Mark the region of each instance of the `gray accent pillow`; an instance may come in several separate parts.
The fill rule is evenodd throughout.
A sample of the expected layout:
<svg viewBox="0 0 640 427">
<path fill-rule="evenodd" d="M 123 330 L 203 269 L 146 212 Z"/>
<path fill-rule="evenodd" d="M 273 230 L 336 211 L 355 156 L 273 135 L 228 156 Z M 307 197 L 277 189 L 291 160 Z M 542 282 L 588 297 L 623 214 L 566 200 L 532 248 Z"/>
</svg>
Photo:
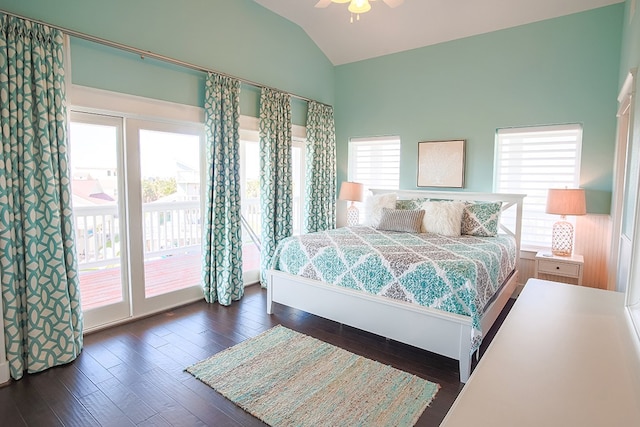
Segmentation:
<svg viewBox="0 0 640 427">
<path fill-rule="evenodd" d="M 396 231 L 418 233 L 421 231 L 421 226 L 425 211 L 423 210 L 403 210 L 384 208 L 382 210 L 382 217 L 377 227 L 378 230 Z"/>
</svg>

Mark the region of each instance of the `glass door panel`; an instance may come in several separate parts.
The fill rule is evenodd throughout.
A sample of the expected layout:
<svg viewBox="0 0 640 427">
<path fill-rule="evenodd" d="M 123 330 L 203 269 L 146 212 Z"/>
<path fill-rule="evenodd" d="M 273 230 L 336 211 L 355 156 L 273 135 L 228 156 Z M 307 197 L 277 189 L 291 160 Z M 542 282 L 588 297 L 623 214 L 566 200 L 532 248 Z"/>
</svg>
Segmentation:
<svg viewBox="0 0 640 427">
<path fill-rule="evenodd" d="M 259 242 L 261 230 L 260 182 L 260 159 L 259 142 L 252 140 L 240 140 L 240 152 L 241 198 L 242 232 L 243 245 L 242 249 L 244 284 L 254 283 L 259 280 L 260 254 Z"/>
<path fill-rule="evenodd" d="M 145 299 L 201 285 L 201 220 L 200 135 L 139 129 L 140 171 L 142 198 L 142 232 L 144 256 L 144 267 Z"/>
<path fill-rule="evenodd" d="M 303 233 L 304 227 L 304 219 L 303 215 L 304 205 L 305 181 L 305 143 L 303 142 L 294 140 L 292 144 L 292 229 L 293 235 L 299 235 Z"/>
<path fill-rule="evenodd" d="M 71 117 L 69 143 L 72 197 L 80 282 L 81 302 L 87 328 L 126 317 L 128 313 L 128 297 L 123 260 L 126 248 L 123 242 L 127 237 L 121 213 L 120 182 L 120 143 L 122 135 L 122 122 L 120 118 L 73 113 Z"/>
</svg>

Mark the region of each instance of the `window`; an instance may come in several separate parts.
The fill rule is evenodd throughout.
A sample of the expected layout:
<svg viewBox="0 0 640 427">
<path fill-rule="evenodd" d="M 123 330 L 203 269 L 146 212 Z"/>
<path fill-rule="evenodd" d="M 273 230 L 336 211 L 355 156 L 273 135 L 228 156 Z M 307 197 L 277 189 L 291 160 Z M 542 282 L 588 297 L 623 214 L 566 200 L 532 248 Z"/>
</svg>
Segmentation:
<svg viewBox="0 0 640 427">
<path fill-rule="evenodd" d="M 358 182 L 364 184 L 366 189 L 399 189 L 400 163 L 400 149 L 401 145 L 399 136 L 388 136 L 386 137 L 351 138 L 349 142 L 349 151 L 348 155 L 349 163 L 349 167 L 348 172 L 350 181 Z"/>
<path fill-rule="evenodd" d="M 582 127 L 578 125 L 565 125 L 524 128 L 501 129 L 497 130 L 494 176 L 494 191 L 505 193 L 517 193 L 526 194 L 523 205 L 522 244 L 532 248 L 550 247 L 552 226 L 560 217 L 545 213 L 547 193 L 548 188 L 577 188 L 579 180 L 582 134 Z M 505 214 L 505 222 L 514 222 L 515 218 Z M 569 222 L 576 219 L 568 217 Z"/>
</svg>

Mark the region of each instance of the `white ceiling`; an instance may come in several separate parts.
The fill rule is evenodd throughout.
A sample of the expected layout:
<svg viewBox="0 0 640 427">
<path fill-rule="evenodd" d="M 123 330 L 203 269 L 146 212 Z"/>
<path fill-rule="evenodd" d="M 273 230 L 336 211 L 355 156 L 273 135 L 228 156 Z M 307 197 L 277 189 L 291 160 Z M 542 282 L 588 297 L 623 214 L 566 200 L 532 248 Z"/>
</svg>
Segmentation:
<svg viewBox="0 0 640 427">
<path fill-rule="evenodd" d="M 323 9 L 313 7 L 319 0 L 253 0 L 265 7 L 300 26 L 324 53 L 334 65 L 343 64 L 498 30 L 623 2 L 625 0 L 405 0 L 404 4 L 392 9 L 381 0 L 372 1 L 372 9 L 351 25 L 347 4 L 331 4 Z"/>
</svg>

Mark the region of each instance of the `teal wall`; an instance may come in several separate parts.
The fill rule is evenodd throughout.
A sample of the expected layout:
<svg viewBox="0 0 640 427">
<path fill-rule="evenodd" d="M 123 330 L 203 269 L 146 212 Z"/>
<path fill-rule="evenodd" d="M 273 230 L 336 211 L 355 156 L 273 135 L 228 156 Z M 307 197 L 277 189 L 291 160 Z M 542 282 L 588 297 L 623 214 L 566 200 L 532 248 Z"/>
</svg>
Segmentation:
<svg viewBox="0 0 640 427">
<path fill-rule="evenodd" d="M 339 180 L 347 179 L 348 138 L 378 135 L 400 135 L 402 143 L 400 188 L 416 189 L 417 143 L 425 140 L 466 139 L 465 191 L 492 191 L 495 133 L 497 128 L 569 123 L 580 123 L 584 127 L 580 185 L 589 190 L 587 194 L 588 212 L 609 214 L 612 179 L 623 10 L 622 3 L 590 11 L 336 67 L 336 120 Z"/>
<path fill-rule="evenodd" d="M 300 27 L 249 0 L 57 0 L 0 0 L 0 9 L 112 41 L 132 46 L 329 104 L 334 104 L 334 66 Z M 71 43 L 73 82 L 77 84 L 202 107 L 204 73 L 187 69 L 74 38 Z M 259 92 L 254 86 L 242 85 L 241 109 L 243 114 L 257 116 Z M 304 125 L 306 120 L 306 102 L 293 100 L 293 123 Z"/>
<path fill-rule="evenodd" d="M 624 7 L 624 17 L 622 23 L 623 32 L 622 41 L 621 57 L 619 75 L 619 88 L 621 89 L 624 82 L 630 70 L 640 66 L 640 14 L 637 9 L 631 16 L 631 0 L 626 0 Z"/>
<path fill-rule="evenodd" d="M 640 31 L 637 23 L 622 26 L 625 6 L 621 4 L 364 61 L 334 67 L 301 28 L 249 0 L 107 0 L 0 0 L 0 9 L 150 51 L 334 105 L 338 143 L 338 177 L 341 182 L 347 178 L 347 150 L 349 137 L 381 135 L 400 135 L 402 142 L 401 188 L 416 188 L 417 141 L 466 138 L 465 191 L 491 191 L 495 132 L 497 128 L 578 122 L 584 126 L 581 185 L 588 189 L 587 200 L 589 213 L 608 213 L 610 208 L 617 103 L 616 99 L 625 64 L 638 64 Z M 204 74 L 78 39 L 72 39 L 72 80 L 78 84 L 193 105 L 202 106 Z M 259 89 L 243 84 L 241 113 L 257 117 Z M 293 123 L 304 125 L 306 118 L 306 102 L 293 100 Z"/>
</svg>

